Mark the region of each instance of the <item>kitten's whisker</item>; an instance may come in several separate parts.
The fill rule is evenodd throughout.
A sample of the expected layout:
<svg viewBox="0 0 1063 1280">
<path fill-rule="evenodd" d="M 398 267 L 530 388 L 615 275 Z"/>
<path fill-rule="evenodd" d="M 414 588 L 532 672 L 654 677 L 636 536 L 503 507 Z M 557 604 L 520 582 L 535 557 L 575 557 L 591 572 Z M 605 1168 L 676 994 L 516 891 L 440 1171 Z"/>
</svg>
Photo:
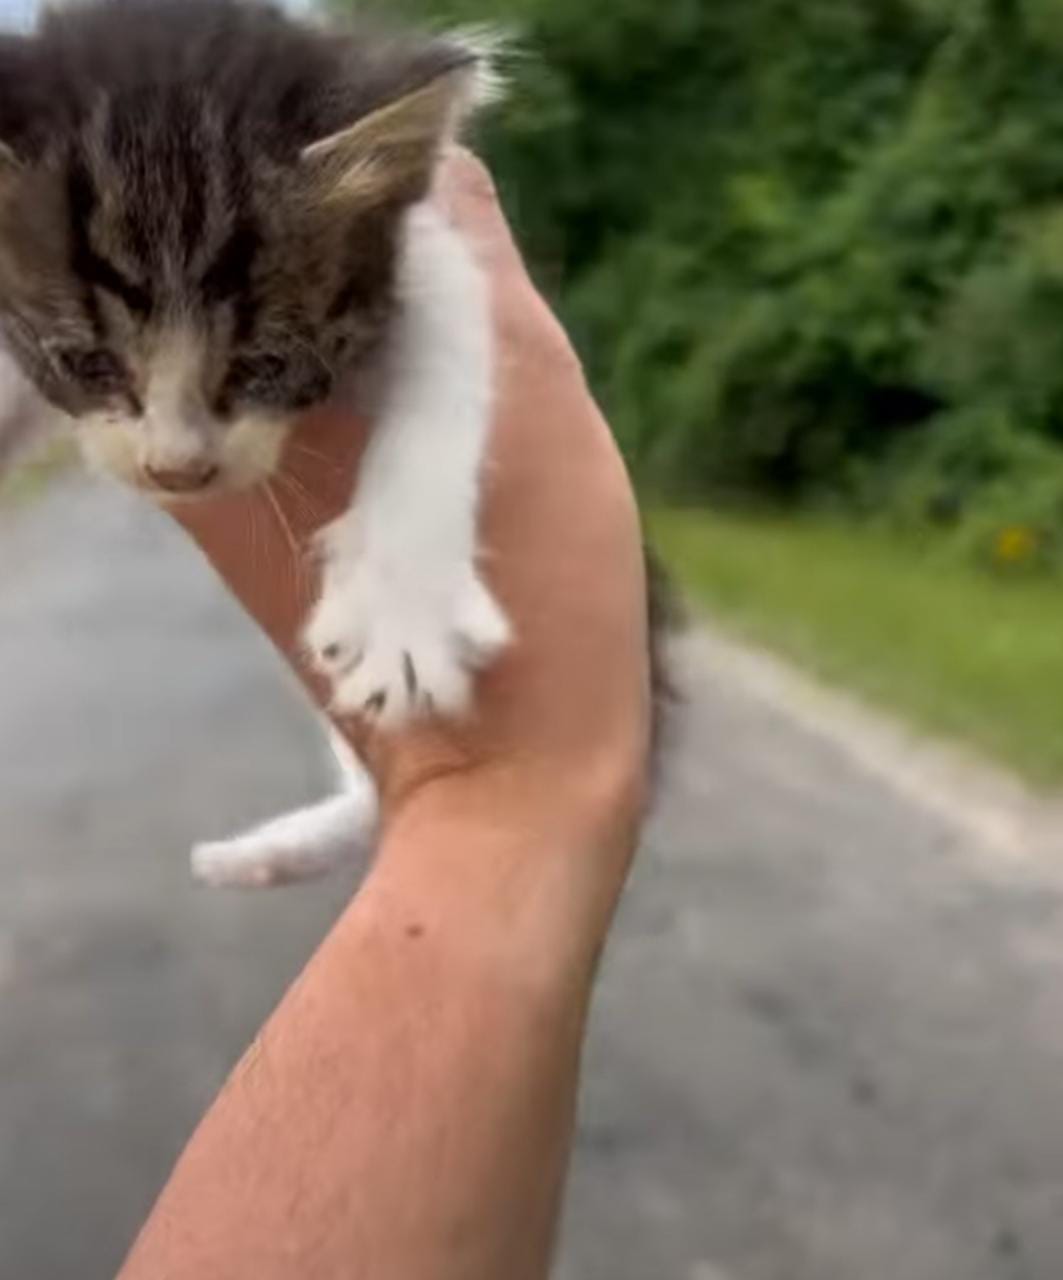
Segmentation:
<svg viewBox="0 0 1063 1280">
<path fill-rule="evenodd" d="M 327 455 L 308 446 L 298 441 L 293 441 L 292 446 L 293 450 L 304 454 L 321 461 L 330 463 L 333 461 Z"/>
<path fill-rule="evenodd" d="M 288 494 L 296 505 L 299 514 L 312 522 L 316 514 L 316 508 L 309 492 L 295 477 L 281 472 L 275 477 L 282 490 Z"/>
<path fill-rule="evenodd" d="M 256 495 L 252 494 L 247 504 L 250 536 L 250 557 L 252 572 L 256 569 L 259 558 L 259 534 L 258 523 L 256 518 L 258 505 Z"/>
<path fill-rule="evenodd" d="M 246 533 L 246 546 L 249 563 L 253 566 L 253 529 L 251 513 L 249 504 L 245 504 L 244 517 L 244 521 Z"/>
<path fill-rule="evenodd" d="M 256 506 L 262 511 L 261 500 L 264 495 L 267 499 L 266 508 L 262 513 L 263 520 L 262 529 L 263 562 L 267 571 L 272 572 L 274 563 L 274 559 L 271 552 L 273 540 L 267 523 L 273 518 L 273 512 L 270 508 L 269 495 L 264 494 L 261 487 L 256 493 Z"/>
<path fill-rule="evenodd" d="M 298 348 L 308 355 L 333 378 L 335 374 L 335 370 L 319 351 L 309 342 L 298 334 L 289 332 L 286 336 L 285 342 Z"/>
<path fill-rule="evenodd" d="M 334 459 L 297 441 L 292 441 L 291 446 L 292 451 L 298 454 L 302 454 L 308 458 L 326 465 L 330 474 L 336 475 L 341 474 L 341 470 Z"/>
<path fill-rule="evenodd" d="M 292 511 L 299 521 L 311 521 L 313 510 L 306 493 L 281 472 L 273 477 L 276 484 L 276 490 L 290 502 Z"/>
<path fill-rule="evenodd" d="M 272 483 L 267 481 L 263 488 L 263 492 L 275 514 L 277 522 L 287 541 L 291 554 L 294 573 L 297 583 L 301 576 L 301 568 L 302 560 L 298 543 L 290 524 L 284 514 L 283 509 L 272 487 Z"/>
</svg>

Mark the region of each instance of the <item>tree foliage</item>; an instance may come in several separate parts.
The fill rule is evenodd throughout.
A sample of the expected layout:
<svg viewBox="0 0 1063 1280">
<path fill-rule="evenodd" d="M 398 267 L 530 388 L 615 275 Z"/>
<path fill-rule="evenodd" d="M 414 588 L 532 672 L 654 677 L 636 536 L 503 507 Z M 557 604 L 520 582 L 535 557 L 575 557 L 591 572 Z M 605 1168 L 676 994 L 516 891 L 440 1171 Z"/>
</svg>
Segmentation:
<svg viewBox="0 0 1063 1280">
<path fill-rule="evenodd" d="M 834 498 L 943 523 L 980 519 L 981 503 L 1006 518 L 1063 526 L 1063 0 L 437 0 L 406 0 L 413 12 L 441 21 L 501 21 L 519 34 L 512 97 L 484 141 L 543 281 L 563 310 L 626 451 L 644 482 L 689 495 L 739 491 L 790 502 Z"/>
</svg>

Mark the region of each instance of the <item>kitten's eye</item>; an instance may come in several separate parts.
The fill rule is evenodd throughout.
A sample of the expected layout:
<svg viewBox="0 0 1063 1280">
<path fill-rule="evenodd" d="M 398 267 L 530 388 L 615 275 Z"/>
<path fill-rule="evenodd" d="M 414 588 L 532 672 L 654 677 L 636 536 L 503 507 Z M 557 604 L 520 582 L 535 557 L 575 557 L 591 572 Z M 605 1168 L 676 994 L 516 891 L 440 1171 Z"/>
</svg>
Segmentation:
<svg viewBox="0 0 1063 1280">
<path fill-rule="evenodd" d="M 292 359 L 274 351 L 234 357 L 225 380 L 222 396 L 223 402 L 241 400 L 279 409 L 290 410 L 305 408 L 325 398 L 331 389 L 331 376 L 326 366 L 314 357 Z"/>
<path fill-rule="evenodd" d="M 128 384 L 127 374 L 121 360 L 113 353 L 103 348 L 91 349 L 70 349 L 60 352 L 58 358 L 60 366 L 67 377 L 76 382 L 85 390 L 98 394 L 113 394 L 124 390 Z"/>
<path fill-rule="evenodd" d="M 226 378 L 226 388 L 230 395 L 243 398 L 269 400 L 276 398 L 280 386 L 283 382 L 288 371 L 288 364 L 283 356 L 273 353 L 264 353 L 253 356 L 241 356 L 233 360 Z"/>
</svg>

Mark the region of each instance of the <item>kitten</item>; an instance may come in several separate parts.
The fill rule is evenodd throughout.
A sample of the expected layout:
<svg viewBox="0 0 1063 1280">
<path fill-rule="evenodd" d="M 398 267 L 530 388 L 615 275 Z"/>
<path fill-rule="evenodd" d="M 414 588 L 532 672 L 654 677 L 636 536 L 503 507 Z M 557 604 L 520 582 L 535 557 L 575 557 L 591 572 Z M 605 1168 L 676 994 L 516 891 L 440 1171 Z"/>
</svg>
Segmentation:
<svg viewBox="0 0 1063 1280">
<path fill-rule="evenodd" d="M 323 535 L 322 593 L 305 632 L 308 651 L 331 680 L 334 708 L 395 726 L 423 713 L 458 714 L 467 704 L 472 676 L 507 644 L 510 628 L 476 570 L 478 484 L 491 407 L 492 352 L 485 282 L 465 243 L 426 200 L 439 153 L 477 104 L 485 79 L 484 59 L 461 40 L 324 30 L 249 0 L 93 0 L 72 8 L 47 10 L 35 35 L 0 38 L 0 333 L 7 350 L 0 385 L 14 383 L 20 425 L 46 406 L 73 421 L 88 463 L 166 502 L 257 485 L 272 475 L 293 420 L 355 376 L 374 390 L 372 432 L 350 507 Z M 229 841 L 197 847 L 192 858 L 197 876 L 213 884 L 267 884 L 314 875 L 372 842 L 377 802 L 367 775 L 337 739 L 348 781 L 341 794 Z"/>
</svg>

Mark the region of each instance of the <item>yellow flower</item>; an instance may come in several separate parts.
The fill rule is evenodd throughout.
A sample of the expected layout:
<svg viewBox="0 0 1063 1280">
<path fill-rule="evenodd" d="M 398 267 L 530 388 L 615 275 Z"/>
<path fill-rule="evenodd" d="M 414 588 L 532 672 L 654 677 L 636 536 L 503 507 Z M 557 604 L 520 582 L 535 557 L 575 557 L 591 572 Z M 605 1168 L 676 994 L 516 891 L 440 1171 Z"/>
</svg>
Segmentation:
<svg viewBox="0 0 1063 1280">
<path fill-rule="evenodd" d="M 1027 526 L 1013 525 L 1002 529 L 997 535 L 994 546 L 994 560 L 999 564 L 1005 566 L 1025 565 L 1035 557 L 1039 548 L 1040 539 L 1036 531 Z"/>
</svg>

